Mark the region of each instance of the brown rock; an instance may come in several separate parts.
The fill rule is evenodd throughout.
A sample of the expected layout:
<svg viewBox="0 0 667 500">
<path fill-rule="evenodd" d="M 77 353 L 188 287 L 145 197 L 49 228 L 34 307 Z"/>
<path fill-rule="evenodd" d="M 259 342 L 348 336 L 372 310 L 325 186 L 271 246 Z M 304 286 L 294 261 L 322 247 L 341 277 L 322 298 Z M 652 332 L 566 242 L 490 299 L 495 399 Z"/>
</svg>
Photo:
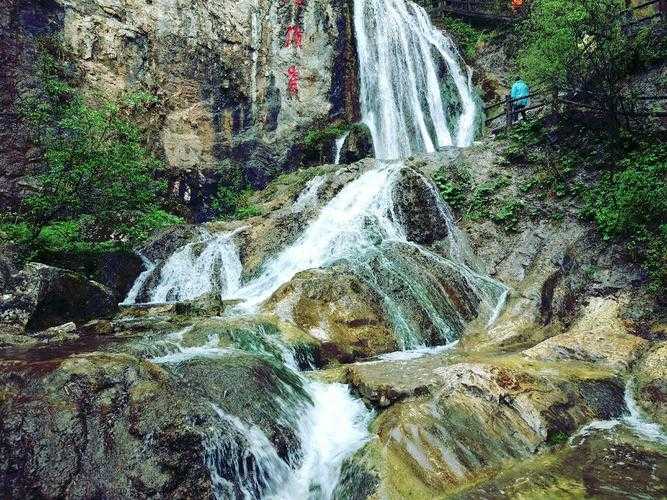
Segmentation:
<svg viewBox="0 0 667 500">
<path fill-rule="evenodd" d="M 114 331 L 113 325 L 110 321 L 102 319 L 103 320 L 93 320 L 84 324 L 78 328 L 77 333 L 82 336 L 101 335 L 111 335 Z"/>
<path fill-rule="evenodd" d="M 552 361 L 559 360 L 576 360 L 592 362 L 617 370 L 626 370 L 639 356 L 649 343 L 645 340 L 629 334 L 626 327 L 620 318 L 621 303 L 613 299 L 592 298 L 589 304 L 583 312 L 582 317 L 566 332 L 546 340 L 523 352 L 524 356 L 535 359 Z"/>
<path fill-rule="evenodd" d="M 284 321 L 292 323 L 320 341 L 323 359 L 347 362 L 359 357 L 367 357 L 398 349 L 390 327 L 385 320 L 380 298 L 366 285 L 350 272 L 340 268 L 336 268 L 310 270 L 299 273 L 289 282 L 276 291 L 265 306 L 267 310 L 275 314 Z"/>
</svg>

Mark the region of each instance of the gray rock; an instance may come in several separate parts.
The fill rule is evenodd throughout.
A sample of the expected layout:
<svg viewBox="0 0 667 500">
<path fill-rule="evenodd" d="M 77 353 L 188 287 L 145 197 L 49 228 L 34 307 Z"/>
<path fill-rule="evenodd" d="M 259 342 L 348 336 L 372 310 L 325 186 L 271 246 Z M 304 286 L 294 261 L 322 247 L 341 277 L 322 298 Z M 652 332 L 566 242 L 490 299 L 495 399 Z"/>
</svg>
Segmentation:
<svg viewBox="0 0 667 500">
<path fill-rule="evenodd" d="M 146 257 L 150 261 L 157 263 L 166 259 L 177 249 L 190 242 L 193 238 L 199 234 L 198 227 L 191 225 L 179 225 L 167 229 L 158 233 L 147 243 L 140 249 L 140 253 Z"/>
<path fill-rule="evenodd" d="M 9 325 L 30 331 L 37 331 L 70 321 L 84 322 L 93 318 L 100 318 L 111 316 L 117 308 L 112 292 L 102 284 L 86 279 L 83 275 L 62 269 L 37 263 L 28 263 L 23 270 L 14 276 L 14 285 L 10 293 L 3 296 L 0 305 L 0 325 Z"/>
<path fill-rule="evenodd" d="M 366 124 L 358 123 L 351 126 L 349 133 L 343 144 L 341 151 L 340 161 L 344 164 L 350 164 L 365 158 L 372 157 L 374 153 L 373 142 L 370 130 Z"/>
<path fill-rule="evenodd" d="M 428 185 L 426 180 L 422 175 L 411 169 L 407 169 L 402 172 L 400 179 L 394 188 L 394 196 L 398 216 L 405 224 L 408 240 L 427 245 L 446 238 L 448 234 L 447 225 L 443 222 L 437 198 L 439 194 Z"/>
</svg>

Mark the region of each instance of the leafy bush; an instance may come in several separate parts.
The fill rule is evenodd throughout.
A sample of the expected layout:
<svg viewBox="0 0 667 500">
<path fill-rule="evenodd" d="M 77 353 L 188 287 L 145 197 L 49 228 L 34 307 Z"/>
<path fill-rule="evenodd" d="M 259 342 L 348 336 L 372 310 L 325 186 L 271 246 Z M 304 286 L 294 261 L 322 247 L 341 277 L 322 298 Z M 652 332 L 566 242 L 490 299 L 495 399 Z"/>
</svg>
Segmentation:
<svg viewBox="0 0 667 500">
<path fill-rule="evenodd" d="M 490 217 L 496 223 L 503 226 L 508 231 L 516 231 L 520 218 L 521 213 L 524 207 L 523 203 L 513 198 L 510 198 Z"/>
<path fill-rule="evenodd" d="M 31 227 L 27 222 L 22 221 L 20 222 L 0 222 L 0 244 L 10 243 L 17 244 L 25 244 L 31 242 L 33 235 L 33 231 Z"/>
<path fill-rule="evenodd" d="M 129 94 L 115 102 L 83 95 L 67 82 L 67 66 L 53 48 L 41 55 L 38 65 L 39 87 L 21 100 L 22 116 L 33 126 L 35 142 L 42 148 L 45 167 L 37 177 L 39 190 L 24 200 L 24 223 L 34 237 L 32 243 L 36 252 L 42 255 L 88 253 L 135 244 L 144 240 L 156 229 L 182 222 L 179 218 L 160 209 L 160 194 L 166 191 L 166 183 L 155 179 L 161 164 L 143 144 L 142 133 L 133 120 L 156 102 L 157 97 L 145 92 Z"/>
<path fill-rule="evenodd" d="M 667 265 L 667 152 L 662 145 L 651 145 L 631 154 L 619 163 L 620 171 L 604 174 L 597 185 L 585 193 L 584 214 L 594 219 L 605 240 L 620 239 L 625 241 L 632 255 L 647 266 L 655 286 L 663 286 L 667 283 L 665 272 Z"/>
<path fill-rule="evenodd" d="M 484 32 L 461 20 L 453 17 L 446 16 L 438 20 L 438 24 L 443 26 L 446 32 L 450 34 L 453 39 L 466 58 L 472 59 L 476 56 L 479 43 L 483 41 L 485 36 Z"/>
<path fill-rule="evenodd" d="M 468 208 L 466 212 L 466 216 L 473 221 L 477 221 L 491 218 L 494 198 L 502 188 L 506 187 L 509 183 L 508 179 L 504 177 L 499 177 L 483 182 L 474 188 Z"/>
</svg>

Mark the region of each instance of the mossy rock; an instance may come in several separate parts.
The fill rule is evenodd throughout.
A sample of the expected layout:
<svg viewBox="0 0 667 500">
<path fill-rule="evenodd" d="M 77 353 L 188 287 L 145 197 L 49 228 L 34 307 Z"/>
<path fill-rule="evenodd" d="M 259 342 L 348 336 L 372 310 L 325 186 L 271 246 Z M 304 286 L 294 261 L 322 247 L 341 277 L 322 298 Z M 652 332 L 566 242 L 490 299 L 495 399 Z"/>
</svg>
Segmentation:
<svg viewBox="0 0 667 500">
<path fill-rule="evenodd" d="M 340 157 L 340 162 L 344 164 L 350 164 L 365 158 L 373 157 L 374 151 L 373 141 L 370 129 L 364 123 L 356 123 L 350 127 L 349 132 L 342 146 Z"/>
</svg>

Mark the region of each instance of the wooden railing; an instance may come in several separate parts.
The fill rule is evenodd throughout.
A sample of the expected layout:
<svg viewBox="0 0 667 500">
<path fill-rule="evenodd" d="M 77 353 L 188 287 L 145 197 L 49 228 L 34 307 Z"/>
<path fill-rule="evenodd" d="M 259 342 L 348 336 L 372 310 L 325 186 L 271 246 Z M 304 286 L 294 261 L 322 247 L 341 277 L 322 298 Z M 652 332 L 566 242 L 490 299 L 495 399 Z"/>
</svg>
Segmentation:
<svg viewBox="0 0 667 500">
<path fill-rule="evenodd" d="M 437 7 L 434 9 L 437 14 L 449 14 L 482 18 L 494 19 L 511 20 L 517 16 L 517 12 L 513 11 L 510 5 L 510 0 L 441 0 Z"/>
<path fill-rule="evenodd" d="M 494 133 L 510 127 L 517 123 L 519 113 L 537 110 L 551 106 L 553 113 L 559 113 L 562 107 L 583 109 L 592 113 L 605 113 L 609 111 L 589 104 L 580 100 L 582 96 L 572 95 L 561 93 L 556 89 L 535 91 L 528 96 L 512 99 L 508 94 L 504 101 L 492 104 L 485 108 L 486 113 L 503 105 L 503 111 L 488 119 L 484 122 Z M 661 118 L 667 118 L 667 111 L 647 111 L 643 112 L 627 111 L 617 113 L 621 116 L 632 118 L 648 117 Z M 633 101 L 652 101 L 656 102 L 663 101 L 667 103 L 667 95 L 645 95 L 632 97 Z M 529 106 L 518 109 L 514 109 L 514 103 L 529 98 L 536 98 L 540 100 Z M 494 128 L 493 124 L 504 117 L 504 122 Z"/>
</svg>

